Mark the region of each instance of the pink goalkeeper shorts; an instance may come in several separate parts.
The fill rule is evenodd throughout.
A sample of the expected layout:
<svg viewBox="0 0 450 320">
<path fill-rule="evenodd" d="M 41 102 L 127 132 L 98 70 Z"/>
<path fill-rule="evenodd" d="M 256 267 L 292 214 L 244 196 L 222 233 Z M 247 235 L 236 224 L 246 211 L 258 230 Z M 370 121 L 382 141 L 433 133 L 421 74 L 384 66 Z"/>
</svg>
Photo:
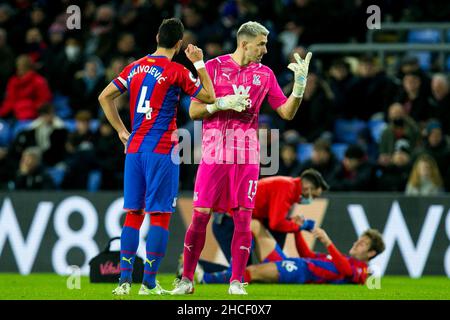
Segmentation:
<svg viewBox="0 0 450 320">
<path fill-rule="evenodd" d="M 194 207 L 208 208 L 212 208 L 214 212 L 228 212 L 232 209 L 241 207 L 253 209 L 255 205 L 254 202 L 257 189 L 257 185 L 259 174 L 259 164 L 208 164 L 201 162 L 198 168 L 194 190 L 194 199 L 193 203 Z"/>
</svg>

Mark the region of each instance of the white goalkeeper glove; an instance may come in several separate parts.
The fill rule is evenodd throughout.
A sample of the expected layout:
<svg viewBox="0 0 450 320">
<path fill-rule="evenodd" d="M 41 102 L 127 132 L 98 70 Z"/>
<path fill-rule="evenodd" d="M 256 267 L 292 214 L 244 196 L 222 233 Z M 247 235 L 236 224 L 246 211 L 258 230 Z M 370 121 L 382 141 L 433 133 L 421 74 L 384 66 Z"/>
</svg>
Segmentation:
<svg viewBox="0 0 450 320">
<path fill-rule="evenodd" d="M 249 95 L 229 95 L 219 98 L 217 98 L 214 104 L 208 104 L 206 107 L 209 113 L 212 114 L 218 111 L 223 110 L 233 110 L 239 112 L 241 112 L 247 108 L 250 104 Z"/>
<path fill-rule="evenodd" d="M 294 53 L 294 58 L 296 61 L 296 63 L 289 63 L 288 68 L 294 72 L 294 83 L 292 95 L 297 98 L 302 98 L 305 90 L 307 79 L 309 64 L 312 56 L 312 52 L 308 52 L 305 59 L 301 59 L 300 55 L 298 53 Z"/>
</svg>

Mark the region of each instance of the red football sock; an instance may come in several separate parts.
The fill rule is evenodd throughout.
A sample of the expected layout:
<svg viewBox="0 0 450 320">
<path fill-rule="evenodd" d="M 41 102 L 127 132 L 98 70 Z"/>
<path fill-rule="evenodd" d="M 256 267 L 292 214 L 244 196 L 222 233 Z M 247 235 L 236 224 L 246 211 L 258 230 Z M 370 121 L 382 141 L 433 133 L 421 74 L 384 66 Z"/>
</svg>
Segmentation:
<svg viewBox="0 0 450 320">
<path fill-rule="evenodd" d="M 140 212 L 142 211 L 133 211 L 129 210 L 131 211 L 127 211 L 126 217 L 125 219 L 124 226 L 130 227 L 135 229 L 139 230 L 145 217 L 146 216 Z"/>
<path fill-rule="evenodd" d="M 234 232 L 231 246 L 232 264 L 232 275 L 230 281 L 231 282 L 235 280 L 242 281 L 249 256 L 251 251 L 252 235 L 250 226 L 251 220 L 252 211 L 248 210 L 239 210 L 233 214 L 234 228 Z"/>
<path fill-rule="evenodd" d="M 192 221 L 186 233 L 184 244 L 183 257 L 184 257 L 183 276 L 193 281 L 194 274 L 199 258 L 204 246 L 206 237 L 206 229 L 211 215 L 199 212 L 194 209 L 194 213 L 192 219 Z"/>
</svg>

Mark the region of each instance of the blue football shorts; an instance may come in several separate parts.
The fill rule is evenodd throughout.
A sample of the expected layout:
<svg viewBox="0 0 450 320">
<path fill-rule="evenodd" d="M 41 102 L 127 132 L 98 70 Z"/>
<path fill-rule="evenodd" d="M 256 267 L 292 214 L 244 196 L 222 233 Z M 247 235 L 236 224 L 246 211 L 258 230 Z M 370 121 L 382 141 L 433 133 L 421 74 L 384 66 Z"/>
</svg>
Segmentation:
<svg viewBox="0 0 450 320">
<path fill-rule="evenodd" d="M 170 154 L 160 154 L 149 152 L 144 152 L 140 153 L 130 153 L 126 155 L 124 177 L 124 210 L 137 210 L 144 209 L 146 213 L 159 212 L 175 212 L 179 181 L 179 164 L 173 162 Z"/>
</svg>

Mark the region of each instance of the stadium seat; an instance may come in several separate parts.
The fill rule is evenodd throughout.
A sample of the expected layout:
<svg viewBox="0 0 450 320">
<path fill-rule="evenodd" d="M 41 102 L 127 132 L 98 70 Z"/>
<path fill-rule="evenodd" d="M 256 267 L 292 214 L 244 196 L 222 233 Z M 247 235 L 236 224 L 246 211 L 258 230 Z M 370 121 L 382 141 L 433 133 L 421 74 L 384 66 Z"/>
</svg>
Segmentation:
<svg viewBox="0 0 450 320">
<path fill-rule="evenodd" d="M 99 128 L 100 124 L 100 121 L 98 119 L 94 119 L 90 121 L 90 130 L 93 132 L 97 132 Z"/>
<path fill-rule="evenodd" d="M 419 52 L 414 52 L 409 55 L 416 57 L 418 59 L 420 67 L 424 70 L 428 71 L 429 69 L 430 71 L 432 60 L 432 56 L 431 52 L 426 52 L 423 51 Z"/>
<path fill-rule="evenodd" d="M 302 163 L 310 159 L 311 157 L 312 152 L 313 148 L 313 144 L 307 143 L 299 143 L 297 147 L 297 157 L 300 162 L 301 163 Z"/>
<path fill-rule="evenodd" d="M 91 170 L 88 177 L 87 190 L 90 192 L 95 192 L 99 190 L 101 185 L 102 177 L 102 175 L 100 171 L 96 170 Z"/>
<path fill-rule="evenodd" d="M 76 128 L 75 121 L 74 119 L 67 119 L 65 121 L 64 119 L 64 123 L 66 128 L 69 132 L 74 132 Z"/>
<path fill-rule="evenodd" d="M 353 144 L 357 143 L 358 138 L 358 134 L 366 127 L 366 122 L 356 119 L 349 120 L 345 119 L 338 119 L 335 121 L 334 134 L 336 142 L 340 143 Z"/>
<path fill-rule="evenodd" d="M 380 143 L 381 135 L 383 131 L 386 127 L 387 125 L 385 121 L 381 120 L 370 120 L 368 123 L 368 127 L 373 140 L 378 144 Z"/>
<path fill-rule="evenodd" d="M 71 117 L 72 115 L 72 111 L 69 104 L 69 98 L 66 96 L 56 93 L 53 98 L 52 102 L 55 108 L 55 111 L 56 115 L 62 119 L 67 119 Z"/>
<path fill-rule="evenodd" d="M 333 153 L 340 162 L 344 157 L 346 151 L 348 147 L 348 144 L 344 143 L 334 143 L 333 145 L 332 143 L 331 149 Z"/>
<path fill-rule="evenodd" d="M 11 128 L 9 124 L 5 121 L 4 120 L 0 120 L 0 146 L 8 146 L 10 142 L 11 136 Z"/>
<path fill-rule="evenodd" d="M 12 135 L 11 139 L 13 140 L 19 133 L 27 129 L 32 121 L 33 120 L 23 120 L 16 122 L 12 130 Z"/>
<path fill-rule="evenodd" d="M 441 35 L 439 30 L 433 29 L 424 29 L 420 30 L 412 30 L 408 32 L 407 42 L 410 43 L 420 43 L 427 44 L 440 43 L 441 41 Z"/>
<path fill-rule="evenodd" d="M 58 188 L 59 189 L 63 181 L 65 174 L 65 170 L 61 168 L 55 167 L 51 167 L 46 170 L 46 172 L 52 179 L 57 189 Z"/>
</svg>

